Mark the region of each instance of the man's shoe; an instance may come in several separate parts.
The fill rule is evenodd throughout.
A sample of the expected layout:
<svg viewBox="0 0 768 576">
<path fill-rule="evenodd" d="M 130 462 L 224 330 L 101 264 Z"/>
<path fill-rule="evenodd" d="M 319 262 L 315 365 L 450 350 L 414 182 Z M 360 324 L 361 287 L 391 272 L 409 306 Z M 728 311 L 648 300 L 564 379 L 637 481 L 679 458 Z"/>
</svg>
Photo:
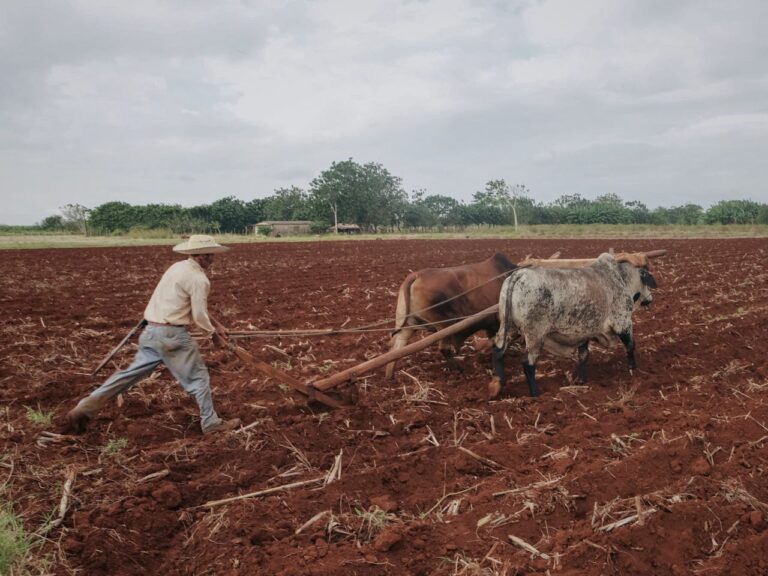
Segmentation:
<svg viewBox="0 0 768 576">
<path fill-rule="evenodd" d="M 78 434 L 82 433 L 86 430 L 90 417 L 76 408 L 68 412 L 66 419 L 68 424 L 72 431 Z"/>
<path fill-rule="evenodd" d="M 229 431 L 233 430 L 241 426 L 241 421 L 238 417 L 226 420 L 220 420 L 218 423 L 214 424 L 203 430 L 203 434 L 207 435 L 220 432 Z"/>
</svg>

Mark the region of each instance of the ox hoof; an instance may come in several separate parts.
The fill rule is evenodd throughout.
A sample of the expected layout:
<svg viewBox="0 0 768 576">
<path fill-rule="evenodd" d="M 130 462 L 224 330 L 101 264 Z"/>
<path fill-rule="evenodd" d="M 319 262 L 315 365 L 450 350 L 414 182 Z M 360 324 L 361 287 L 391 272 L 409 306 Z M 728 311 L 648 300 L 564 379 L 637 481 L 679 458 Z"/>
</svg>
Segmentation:
<svg viewBox="0 0 768 576">
<path fill-rule="evenodd" d="M 488 384 L 488 393 L 489 399 L 494 399 L 498 397 L 501 391 L 502 385 L 501 381 L 498 377 L 494 377 Z"/>
</svg>

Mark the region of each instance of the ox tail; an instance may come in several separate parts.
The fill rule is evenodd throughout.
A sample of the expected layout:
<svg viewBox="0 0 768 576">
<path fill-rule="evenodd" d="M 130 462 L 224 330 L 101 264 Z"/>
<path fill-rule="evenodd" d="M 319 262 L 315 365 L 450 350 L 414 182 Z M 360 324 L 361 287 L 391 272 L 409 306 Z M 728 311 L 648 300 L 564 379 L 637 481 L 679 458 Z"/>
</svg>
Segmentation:
<svg viewBox="0 0 768 576">
<path fill-rule="evenodd" d="M 413 283 L 418 277 L 416 273 L 411 273 L 406 278 L 401 285 L 398 294 L 395 318 L 395 327 L 393 331 L 390 346 L 390 350 L 395 350 L 403 347 L 407 344 L 412 332 L 407 327 L 411 313 L 411 287 Z M 387 364 L 385 373 L 387 380 L 393 377 L 396 363 L 394 361 Z"/>
<path fill-rule="evenodd" d="M 510 340 L 518 331 L 512 319 L 512 297 L 515 285 L 521 276 L 519 270 L 514 272 L 504 281 L 500 292 L 499 309 L 498 313 L 499 317 L 499 329 L 496 334 L 494 340 L 494 347 L 503 354 L 506 350 Z"/>
<path fill-rule="evenodd" d="M 411 313 L 411 287 L 413 283 L 418 277 L 416 273 L 411 273 L 406 278 L 401 285 L 398 294 L 395 317 L 395 328 L 392 334 L 394 336 L 398 334 L 407 323 Z"/>
</svg>

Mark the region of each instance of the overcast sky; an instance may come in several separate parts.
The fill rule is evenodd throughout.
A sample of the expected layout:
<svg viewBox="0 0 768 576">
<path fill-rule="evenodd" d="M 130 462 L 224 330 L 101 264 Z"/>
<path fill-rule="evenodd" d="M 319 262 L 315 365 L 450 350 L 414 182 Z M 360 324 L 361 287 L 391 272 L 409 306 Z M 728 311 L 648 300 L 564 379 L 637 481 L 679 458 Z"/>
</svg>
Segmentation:
<svg viewBox="0 0 768 576">
<path fill-rule="evenodd" d="M 334 160 L 377 161 L 402 179 L 406 190 L 422 189 L 467 200 L 491 178 L 526 184 L 536 200 L 549 201 L 569 192 L 591 197 L 610 192 L 658 207 L 694 202 L 706 206 L 719 199 L 746 198 L 768 202 L 768 3 L 764 0 L 634 0 L 486 0 L 321 0 L 289 1 L 1 0 L 0 9 L 0 224 L 34 223 L 68 202 L 92 207 L 111 200 L 199 205 L 231 194 L 248 201 L 289 185 L 304 187 Z"/>
</svg>

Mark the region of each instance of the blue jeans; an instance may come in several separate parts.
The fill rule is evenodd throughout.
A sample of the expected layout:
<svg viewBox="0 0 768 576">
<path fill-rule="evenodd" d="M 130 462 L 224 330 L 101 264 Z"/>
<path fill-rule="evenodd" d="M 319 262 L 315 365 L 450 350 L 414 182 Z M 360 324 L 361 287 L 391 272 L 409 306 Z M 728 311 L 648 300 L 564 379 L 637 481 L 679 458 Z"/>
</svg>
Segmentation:
<svg viewBox="0 0 768 576">
<path fill-rule="evenodd" d="M 115 373 L 98 388 L 78 403 L 77 409 L 91 418 L 111 399 L 150 375 L 159 364 L 164 364 L 190 396 L 194 398 L 199 406 L 202 431 L 221 421 L 214 409 L 211 395 L 209 374 L 196 344 L 184 327 L 147 325 L 139 338 L 139 346 L 137 354 L 129 367 Z"/>
</svg>

